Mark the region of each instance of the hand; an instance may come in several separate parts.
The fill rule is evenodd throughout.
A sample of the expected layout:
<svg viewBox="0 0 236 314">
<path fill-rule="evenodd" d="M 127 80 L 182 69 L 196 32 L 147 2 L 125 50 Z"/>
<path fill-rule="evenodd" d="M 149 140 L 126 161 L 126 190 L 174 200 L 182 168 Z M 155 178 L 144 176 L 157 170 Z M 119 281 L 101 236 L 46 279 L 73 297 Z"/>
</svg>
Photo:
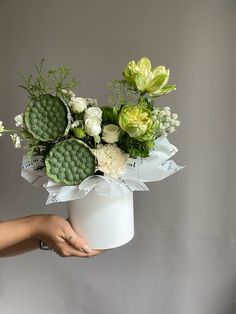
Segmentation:
<svg viewBox="0 0 236 314">
<path fill-rule="evenodd" d="M 58 255 L 62 257 L 73 256 L 85 257 L 86 258 L 98 255 L 103 252 L 100 250 L 92 250 L 88 245 L 84 239 L 74 231 L 68 221 L 62 217 L 54 215 L 40 215 L 40 220 L 38 223 L 39 229 L 38 227 L 37 237 L 45 242 L 49 248 L 53 249 Z"/>
</svg>

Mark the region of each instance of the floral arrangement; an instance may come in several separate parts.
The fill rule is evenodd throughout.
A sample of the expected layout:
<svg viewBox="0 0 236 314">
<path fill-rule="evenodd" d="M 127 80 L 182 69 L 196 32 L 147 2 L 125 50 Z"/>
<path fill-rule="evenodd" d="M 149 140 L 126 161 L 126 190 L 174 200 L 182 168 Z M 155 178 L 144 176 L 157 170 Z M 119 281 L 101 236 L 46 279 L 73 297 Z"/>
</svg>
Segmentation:
<svg viewBox="0 0 236 314">
<path fill-rule="evenodd" d="M 149 59 L 144 57 L 137 61 L 130 61 L 124 69 L 122 80 L 115 80 L 108 85 L 112 95 L 107 106 L 99 106 L 96 99 L 78 97 L 75 93 L 78 83 L 72 76 L 71 70 L 66 67 L 60 67 L 50 70 L 44 74 L 43 69 L 44 59 L 36 69 L 36 76 L 23 77 L 23 83 L 21 87 L 25 89 L 29 98 L 25 111 L 15 117 L 17 130 L 9 130 L 4 128 L 2 120 L 0 123 L 0 136 L 5 133 L 9 133 L 16 148 L 20 148 L 22 141 L 26 142 L 28 160 L 33 159 L 35 155 L 41 158 L 36 170 L 44 171 L 49 179 L 57 184 L 71 186 L 79 185 L 87 178 L 95 175 L 104 176 L 112 180 L 120 180 L 125 176 L 129 162 L 138 159 L 148 159 L 155 149 L 158 139 L 167 137 L 169 133 L 173 133 L 180 124 L 177 113 L 172 113 L 170 107 L 161 107 L 155 104 L 156 98 L 167 94 L 176 89 L 176 85 L 168 85 L 170 71 L 166 67 L 160 66 L 153 68 Z"/>
</svg>

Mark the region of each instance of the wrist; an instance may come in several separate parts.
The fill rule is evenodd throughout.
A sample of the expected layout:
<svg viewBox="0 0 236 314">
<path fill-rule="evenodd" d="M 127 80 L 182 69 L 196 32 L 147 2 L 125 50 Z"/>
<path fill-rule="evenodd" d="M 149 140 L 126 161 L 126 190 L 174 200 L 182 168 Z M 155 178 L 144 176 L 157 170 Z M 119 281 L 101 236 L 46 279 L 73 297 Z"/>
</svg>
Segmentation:
<svg viewBox="0 0 236 314">
<path fill-rule="evenodd" d="M 38 240 L 42 239 L 45 233 L 45 229 L 46 221 L 50 215 L 44 214 L 40 215 L 34 215 L 26 217 L 27 221 L 26 222 L 30 228 L 30 237 Z"/>
</svg>

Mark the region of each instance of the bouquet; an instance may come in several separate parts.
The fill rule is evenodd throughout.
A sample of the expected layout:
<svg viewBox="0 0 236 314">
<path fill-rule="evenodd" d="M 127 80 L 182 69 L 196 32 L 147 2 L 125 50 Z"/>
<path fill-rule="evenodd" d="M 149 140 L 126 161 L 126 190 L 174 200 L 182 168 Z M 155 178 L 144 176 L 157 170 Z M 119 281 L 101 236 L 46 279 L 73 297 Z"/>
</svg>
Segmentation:
<svg viewBox="0 0 236 314">
<path fill-rule="evenodd" d="M 153 68 L 149 59 L 144 57 L 137 61 L 130 61 L 124 69 L 122 79 L 113 81 L 108 86 L 111 91 L 111 96 L 107 105 L 98 106 L 97 99 L 83 98 L 75 94 L 78 83 L 72 76 L 71 69 L 63 66 L 43 72 L 44 59 L 36 69 L 36 75 L 24 77 L 21 87 L 25 89 L 29 98 L 25 111 L 15 117 L 17 130 L 5 129 L 0 120 L 0 136 L 5 133 L 9 133 L 16 148 L 20 148 L 22 142 L 26 142 L 27 155 L 23 156 L 22 171 L 22 176 L 28 181 L 36 186 L 43 186 L 49 191 L 48 203 L 83 199 L 88 194 L 89 199 L 92 191 L 101 197 L 112 197 L 112 204 L 115 198 L 126 199 L 134 190 L 148 190 L 145 182 L 161 180 L 182 168 L 169 159 L 177 152 L 177 148 L 168 142 L 167 136 L 175 131 L 180 124 L 177 113 L 172 113 L 170 107 L 162 107 L 155 104 L 158 97 L 165 95 L 176 89 L 176 85 L 168 85 L 169 77 L 169 70 L 163 66 Z M 94 203 L 91 207 L 96 207 Z"/>
</svg>

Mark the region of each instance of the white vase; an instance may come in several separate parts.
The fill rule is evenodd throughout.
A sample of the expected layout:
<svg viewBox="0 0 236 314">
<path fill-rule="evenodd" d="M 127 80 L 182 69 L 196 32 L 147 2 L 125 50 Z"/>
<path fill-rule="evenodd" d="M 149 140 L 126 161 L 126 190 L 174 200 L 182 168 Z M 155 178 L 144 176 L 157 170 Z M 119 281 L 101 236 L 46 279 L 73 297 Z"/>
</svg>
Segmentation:
<svg viewBox="0 0 236 314">
<path fill-rule="evenodd" d="M 69 220 L 74 230 L 78 232 L 84 239 L 86 239 L 91 248 L 96 249 L 109 249 L 121 246 L 129 242 L 134 237 L 134 225 L 133 202 L 133 193 L 131 192 L 118 197 L 102 196 L 98 195 L 94 189 L 86 197 L 74 200 L 69 202 Z"/>
</svg>

